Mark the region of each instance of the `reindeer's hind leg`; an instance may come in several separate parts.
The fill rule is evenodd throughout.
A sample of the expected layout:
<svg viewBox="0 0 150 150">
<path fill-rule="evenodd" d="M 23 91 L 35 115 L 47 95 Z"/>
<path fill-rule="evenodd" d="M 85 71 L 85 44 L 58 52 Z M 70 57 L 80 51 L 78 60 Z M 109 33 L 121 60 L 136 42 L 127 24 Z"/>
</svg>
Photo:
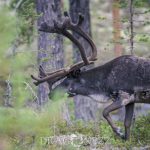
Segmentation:
<svg viewBox="0 0 150 150">
<path fill-rule="evenodd" d="M 127 141 L 130 137 L 130 129 L 132 121 L 134 110 L 134 103 L 131 103 L 127 105 L 126 104 L 125 109 L 126 111 L 124 124 L 125 128 L 125 138 Z"/>
</svg>

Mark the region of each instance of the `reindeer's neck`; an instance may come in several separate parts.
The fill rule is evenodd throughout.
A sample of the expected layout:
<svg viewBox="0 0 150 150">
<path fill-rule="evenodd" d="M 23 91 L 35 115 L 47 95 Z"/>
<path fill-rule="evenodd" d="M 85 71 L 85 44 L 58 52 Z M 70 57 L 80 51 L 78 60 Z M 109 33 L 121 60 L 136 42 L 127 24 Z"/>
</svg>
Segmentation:
<svg viewBox="0 0 150 150">
<path fill-rule="evenodd" d="M 101 91 L 105 90 L 105 86 L 104 85 L 106 80 L 105 73 L 104 74 L 101 68 L 102 67 L 97 67 L 99 68 L 95 68 L 84 72 L 82 72 L 80 77 L 83 82 L 85 82 L 85 85 L 88 87 L 99 90 L 100 91 Z"/>
</svg>

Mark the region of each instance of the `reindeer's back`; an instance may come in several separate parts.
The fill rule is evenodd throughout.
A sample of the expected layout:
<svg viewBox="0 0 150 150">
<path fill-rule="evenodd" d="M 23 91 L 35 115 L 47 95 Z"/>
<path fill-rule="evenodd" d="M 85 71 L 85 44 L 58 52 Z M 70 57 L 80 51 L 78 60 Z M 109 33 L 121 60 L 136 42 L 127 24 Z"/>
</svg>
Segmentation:
<svg viewBox="0 0 150 150">
<path fill-rule="evenodd" d="M 109 70 L 107 73 L 106 80 L 107 88 L 109 88 L 111 90 L 121 90 L 121 89 L 129 92 L 133 92 L 134 88 L 137 87 L 149 87 L 150 85 L 150 60 L 134 56 L 126 55 L 117 58 L 108 63 L 108 66 L 110 66 Z"/>
</svg>

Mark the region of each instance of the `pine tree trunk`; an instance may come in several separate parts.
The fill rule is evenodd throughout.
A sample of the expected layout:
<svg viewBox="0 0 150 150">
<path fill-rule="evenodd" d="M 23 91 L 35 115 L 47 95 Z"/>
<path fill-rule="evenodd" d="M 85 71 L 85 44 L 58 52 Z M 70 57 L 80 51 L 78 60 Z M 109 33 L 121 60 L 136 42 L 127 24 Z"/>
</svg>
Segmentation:
<svg viewBox="0 0 150 150">
<path fill-rule="evenodd" d="M 97 103 L 92 100 L 91 99 L 84 96 L 77 96 L 74 98 L 75 112 L 75 118 L 77 119 L 81 119 L 85 121 L 92 120 L 96 119 L 97 107 Z M 74 23 L 78 20 L 78 14 L 79 12 L 83 14 L 85 18 L 85 19 L 82 25 L 83 30 L 91 36 L 91 32 L 90 15 L 89 0 L 71 0 L 69 1 L 70 5 L 70 15 Z M 79 36 L 77 34 L 73 33 L 73 34 L 82 44 L 86 51 L 87 56 L 89 56 L 91 51 L 89 46 L 88 43 Z M 80 54 L 79 51 L 75 45 L 73 45 L 73 58 L 74 62 L 81 60 Z"/>
<path fill-rule="evenodd" d="M 51 34 L 49 33 L 39 32 L 38 43 L 38 55 L 37 60 L 38 58 L 38 65 L 42 65 L 42 66 L 45 70 L 49 72 L 56 69 L 61 68 L 63 67 L 64 63 L 63 43 L 63 39 L 62 36 L 58 35 Z M 48 25 L 53 26 L 53 20 L 61 20 L 61 0 L 37 0 L 36 3 L 37 11 L 40 16 L 41 14 L 41 17 L 39 17 L 37 25 L 40 26 L 42 22 L 46 22 Z M 41 105 L 48 101 L 49 97 L 48 98 L 49 89 L 47 83 L 42 83 L 44 84 L 39 85 L 38 92 L 38 104 Z"/>
<path fill-rule="evenodd" d="M 122 47 L 120 43 L 121 35 L 121 24 L 120 15 L 119 0 L 113 0 L 112 9 L 113 20 L 113 24 L 114 32 L 113 31 L 114 35 L 114 45 L 115 43 L 114 48 L 115 56 L 117 57 L 122 55 Z"/>
</svg>

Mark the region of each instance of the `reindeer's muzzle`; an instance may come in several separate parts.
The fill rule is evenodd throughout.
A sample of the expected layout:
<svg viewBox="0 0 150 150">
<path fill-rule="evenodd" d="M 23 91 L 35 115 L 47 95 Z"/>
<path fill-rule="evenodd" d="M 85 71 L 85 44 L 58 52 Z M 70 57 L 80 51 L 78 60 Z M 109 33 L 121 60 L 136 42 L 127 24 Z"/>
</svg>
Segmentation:
<svg viewBox="0 0 150 150">
<path fill-rule="evenodd" d="M 73 90 L 71 87 L 67 92 L 68 93 L 68 97 L 73 97 L 77 95 Z"/>
</svg>

